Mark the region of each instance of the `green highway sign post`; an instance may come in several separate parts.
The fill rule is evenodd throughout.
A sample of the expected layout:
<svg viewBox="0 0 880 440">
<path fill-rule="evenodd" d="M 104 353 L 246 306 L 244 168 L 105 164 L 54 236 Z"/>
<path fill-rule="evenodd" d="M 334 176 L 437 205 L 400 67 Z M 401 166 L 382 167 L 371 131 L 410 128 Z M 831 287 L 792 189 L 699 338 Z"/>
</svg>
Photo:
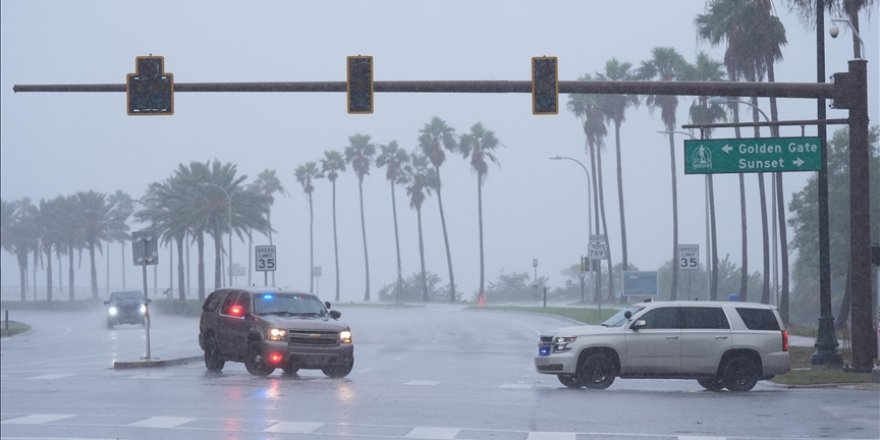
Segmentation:
<svg viewBox="0 0 880 440">
<path fill-rule="evenodd" d="M 817 171 L 821 169 L 821 144 L 818 137 L 782 137 L 776 138 L 728 139 L 685 140 L 685 174 L 748 173 L 802 171 Z"/>
</svg>

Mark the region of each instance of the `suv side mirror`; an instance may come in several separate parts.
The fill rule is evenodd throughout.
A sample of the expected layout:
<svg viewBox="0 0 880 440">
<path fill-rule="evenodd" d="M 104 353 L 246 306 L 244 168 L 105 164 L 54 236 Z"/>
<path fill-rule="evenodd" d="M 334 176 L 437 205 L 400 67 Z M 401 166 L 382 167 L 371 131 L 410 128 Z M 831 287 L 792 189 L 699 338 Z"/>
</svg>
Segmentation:
<svg viewBox="0 0 880 440">
<path fill-rule="evenodd" d="M 109 300 L 105 300 L 103 303 L 106 305 L 109 305 Z"/>
<path fill-rule="evenodd" d="M 632 316 L 632 312 L 630 311 L 626 311 L 624 314 L 625 319 L 629 320 Z"/>
<path fill-rule="evenodd" d="M 341 317 L 341 312 L 340 312 L 336 310 L 330 310 L 329 313 L 332 319 L 337 320 Z"/>
<path fill-rule="evenodd" d="M 325 306 L 328 310 L 332 308 L 331 303 L 329 301 L 325 301 L 324 306 L 325 304 Z"/>
<path fill-rule="evenodd" d="M 637 331 L 648 326 L 645 320 L 637 320 L 630 328 L 633 330 Z"/>
</svg>

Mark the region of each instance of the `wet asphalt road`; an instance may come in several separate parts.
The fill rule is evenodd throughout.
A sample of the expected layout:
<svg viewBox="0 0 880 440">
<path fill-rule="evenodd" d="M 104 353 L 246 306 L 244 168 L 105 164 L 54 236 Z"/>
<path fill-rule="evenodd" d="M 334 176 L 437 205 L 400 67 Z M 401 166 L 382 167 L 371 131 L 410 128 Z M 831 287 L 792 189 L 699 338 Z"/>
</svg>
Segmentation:
<svg viewBox="0 0 880 440">
<path fill-rule="evenodd" d="M 0 439 L 373 439 L 380 438 L 487 439 L 711 439 L 880 438 L 880 392 L 848 389 L 787 389 L 762 381 L 751 393 L 707 392 L 692 380 L 617 380 L 607 391 L 567 390 L 552 376 L 535 374 L 532 362 L 539 331 L 569 324 L 563 319 L 529 314 L 478 311 L 452 306 L 397 308 L 337 306 L 354 331 L 356 363 L 353 372 L 345 379 L 328 379 L 318 371 L 302 371 L 295 377 L 281 377 L 280 370 L 267 378 L 251 377 L 240 363 L 228 363 L 221 374 L 208 374 L 201 362 L 158 368 L 113 370 L 113 361 L 137 361 L 145 352 L 144 330 L 138 326 L 121 325 L 111 331 L 105 328 L 101 309 L 88 312 L 13 312 L 11 318 L 33 324 L 32 332 L 3 340 L 0 346 Z M 198 355 L 197 319 L 154 315 L 151 331 L 151 354 L 163 360 Z"/>
</svg>

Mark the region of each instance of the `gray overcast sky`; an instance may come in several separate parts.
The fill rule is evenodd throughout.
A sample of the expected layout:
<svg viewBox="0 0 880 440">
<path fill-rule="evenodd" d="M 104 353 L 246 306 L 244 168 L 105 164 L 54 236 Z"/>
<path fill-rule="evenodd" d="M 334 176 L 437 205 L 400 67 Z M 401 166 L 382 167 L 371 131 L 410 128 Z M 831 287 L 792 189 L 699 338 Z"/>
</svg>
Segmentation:
<svg viewBox="0 0 880 440">
<path fill-rule="evenodd" d="M 373 115 L 346 115 L 344 94 L 269 94 L 177 93 L 172 117 L 127 117 L 124 93 L 12 93 L 13 84 L 64 83 L 123 83 L 138 55 L 162 55 L 176 82 L 251 81 L 344 81 L 346 55 L 373 55 L 376 80 L 529 80 L 531 56 L 559 56 L 561 81 L 600 71 L 612 56 L 637 65 L 657 46 L 673 46 L 691 62 L 701 50 L 720 60 L 724 52 L 698 40 L 692 20 L 706 8 L 704 0 L 649 0 L 525 2 L 423 1 L 240 1 L 2 1 L 1 179 L 3 200 L 50 198 L 88 190 L 112 193 L 119 188 L 138 199 L 149 183 L 167 178 L 179 162 L 218 160 L 235 163 L 251 182 L 262 169 L 275 169 L 291 195 L 277 199 L 272 216 L 279 248 L 278 284 L 308 287 L 308 210 L 306 198 L 292 174 L 297 165 L 320 158 L 325 150 L 343 150 L 352 134 L 369 134 L 378 145 L 395 140 L 408 151 L 417 147 L 418 130 L 436 114 L 462 134 L 478 121 L 493 131 L 506 147 L 497 152 L 501 167 L 492 166 L 483 192 L 487 280 L 494 280 L 500 272 L 532 272 L 532 258 L 539 259 L 538 273 L 562 285 L 561 269 L 574 263 L 587 248 L 585 175 L 575 163 L 547 160 L 550 155 L 570 155 L 586 163 L 583 132 L 578 120 L 563 108 L 558 116 L 532 116 L 529 95 L 376 94 Z M 628 111 L 622 134 L 629 260 L 643 270 L 653 270 L 671 257 L 672 231 L 668 144 L 659 117 L 644 106 Z M 456 281 L 465 298 L 471 298 L 479 285 L 476 179 L 467 162 L 452 155 L 441 169 Z M 364 183 L 372 292 L 393 281 L 395 270 L 389 187 L 382 170 L 373 170 Z M 362 299 L 364 280 L 356 179 L 350 171 L 337 181 L 343 300 Z M 784 3 L 775 2 L 789 41 L 776 72 L 778 82 L 815 82 L 815 36 Z M 683 175 L 682 139 L 676 139 L 681 243 L 698 243 L 705 263 L 703 177 Z M 330 186 L 326 180 L 317 182 L 314 195 L 316 264 L 324 267 L 319 289 L 323 297 L 334 294 Z M 720 255 L 740 263 L 738 194 L 735 174 L 716 179 Z M 423 207 L 427 268 L 449 282 L 436 200 L 431 197 Z M 613 136 L 608 137 L 604 164 L 606 210 L 614 263 L 621 261 Z M 878 119 L 877 7 L 860 18 L 869 66 L 870 119 Z M 398 201 L 405 275 L 419 270 L 416 218 L 401 190 Z M 750 271 L 760 270 L 760 220 L 756 176 L 748 175 Z M 837 39 L 826 39 L 827 74 L 845 70 L 852 51 L 849 29 Z M 781 119 L 814 119 L 816 106 L 810 101 L 780 100 Z M 2 253 L 3 285 L 17 284 L 15 258 Z M 785 176 L 786 194 L 800 190 L 811 173 L 790 173 Z M 680 98 L 678 124 L 686 123 L 691 97 Z M 120 286 L 117 245 L 110 284 Z M 245 244 L 235 244 L 234 259 L 244 264 Z M 167 252 L 162 252 L 161 282 L 167 284 Z M 77 276 L 79 286 L 89 284 L 85 264 Z M 135 267 L 127 267 L 129 284 L 138 284 Z M 829 117 L 846 117 L 844 112 L 829 110 Z M 103 288 L 104 264 L 99 264 L 99 280 Z M 782 135 L 800 135 L 792 127 Z M 213 287 L 210 263 L 207 287 Z M 720 130 L 715 137 L 733 136 Z"/>
</svg>

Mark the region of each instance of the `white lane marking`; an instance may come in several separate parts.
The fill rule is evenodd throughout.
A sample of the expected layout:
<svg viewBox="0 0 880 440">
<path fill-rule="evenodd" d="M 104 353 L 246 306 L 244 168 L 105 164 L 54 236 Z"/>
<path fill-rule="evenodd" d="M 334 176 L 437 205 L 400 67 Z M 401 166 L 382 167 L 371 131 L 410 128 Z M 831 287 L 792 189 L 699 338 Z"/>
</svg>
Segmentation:
<svg viewBox="0 0 880 440">
<path fill-rule="evenodd" d="M 460 430 L 455 428 L 421 427 L 414 427 L 409 433 L 404 436 L 404 438 L 419 439 L 427 439 L 444 440 L 453 439 L 456 437 Z"/>
<path fill-rule="evenodd" d="M 502 384 L 499 388 L 506 389 L 530 389 L 534 387 L 530 384 Z"/>
<path fill-rule="evenodd" d="M 680 440 L 726 440 L 727 437 L 707 436 L 678 436 L 677 438 Z"/>
<path fill-rule="evenodd" d="M 151 417 L 138 421 L 127 424 L 126 426 L 132 427 L 155 428 L 173 428 L 195 420 L 195 418 L 157 416 L 155 417 Z"/>
<path fill-rule="evenodd" d="M 395 361 L 399 361 L 397 362 L 404 360 L 405 358 L 405 356 L 398 356 L 393 359 Z"/>
<path fill-rule="evenodd" d="M 358 373 L 368 373 L 374 371 L 374 369 L 372 368 L 366 368 L 364 369 L 358 370 Z"/>
<path fill-rule="evenodd" d="M 440 384 L 441 382 L 436 381 L 420 380 L 413 380 L 415 381 L 411 381 L 404 383 L 404 385 L 415 386 L 435 386 Z"/>
<path fill-rule="evenodd" d="M 530 432 L 528 435 L 527 440 L 576 440 L 576 433 L 558 432 Z"/>
<path fill-rule="evenodd" d="M 29 380 L 51 380 L 64 378 L 73 376 L 73 374 L 47 374 L 45 375 L 37 376 L 26 378 Z"/>
<path fill-rule="evenodd" d="M 32 425 L 41 424 L 64 419 L 74 417 L 74 415 L 62 414 L 36 414 L 32 415 L 26 416 L 5 420 L 3 420 L 0 424 L 13 424 Z"/>
<path fill-rule="evenodd" d="M 279 422 L 264 430 L 264 432 L 285 433 L 292 433 L 305 434 L 310 433 L 324 425 L 322 423 L 300 422 Z"/>
<path fill-rule="evenodd" d="M 132 376 L 131 375 L 131 379 L 166 379 L 170 377 L 174 376 L 174 373 L 154 373 L 152 374 L 143 374 Z"/>
</svg>

